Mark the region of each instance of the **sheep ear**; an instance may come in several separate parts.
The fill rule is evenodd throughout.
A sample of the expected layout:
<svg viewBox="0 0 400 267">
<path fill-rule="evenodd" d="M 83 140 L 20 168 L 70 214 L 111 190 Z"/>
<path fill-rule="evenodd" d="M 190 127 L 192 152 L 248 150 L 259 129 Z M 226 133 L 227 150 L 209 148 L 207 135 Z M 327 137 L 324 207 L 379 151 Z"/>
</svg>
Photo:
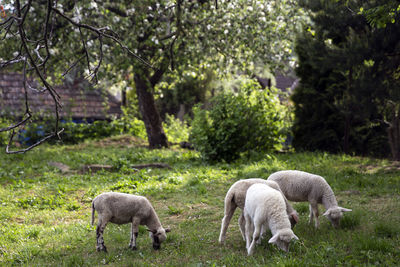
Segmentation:
<svg viewBox="0 0 400 267">
<path fill-rule="evenodd" d="M 279 234 L 277 233 L 267 242 L 270 243 L 274 243 L 278 240 Z"/>
<path fill-rule="evenodd" d="M 154 234 L 158 233 L 157 232 L 157 230 L 153 230 L 147 229 L 147 231 L 152 232 Z"/>
<path fill-rule="evenodd" d="M 329 216 L 330 214 L 330 209 L 329 209 L 322 215 L 325 216 Z"/>
<path fill-rule="evenodd" d="M 299 222 L 299 218 L 297 214 L 294 212 L 291 214 L 292 217 L 295 221 L 297 224 Z"/>
<path fill-rule="evenodd" d="M 299 240 L 299 238 L 294 234 L 293 233 L 293 237 L 295 240 Z"/>
<path fill-rule="evenodd" d="M 352 210 L 353 209 L 342 208 L 344 207 L 339 207 L 342 212 L 351 212 Z"/>
<path fill-rule="evenodd" d="M 166 233 L 167 232 L 171 232 L 171 229 L 169 227 L 164 229 Z"/>
</svg>

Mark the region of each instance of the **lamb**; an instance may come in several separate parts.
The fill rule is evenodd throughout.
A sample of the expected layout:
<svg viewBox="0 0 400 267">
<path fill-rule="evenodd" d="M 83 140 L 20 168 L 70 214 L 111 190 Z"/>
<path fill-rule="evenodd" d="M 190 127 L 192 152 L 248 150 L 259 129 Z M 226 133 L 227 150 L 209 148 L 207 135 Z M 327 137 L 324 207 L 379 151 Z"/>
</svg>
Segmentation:
<svg viewBox="0 0 400 267">
<path fill-rule="evenodd" d="M 96 230 L 97 238 L 97 251 L 103 251 L 107 252 L 106 246 L 104 244 L 103 233 L 108 221 L 117 224 L 123 224 L 132 223 L 131 228 L 131 237 L 129 246 L 132 250 L 136 250 L 136 239 L 138 235 L 138 229 L 139 225 L 147 225 L 150 236 L 153 242 L 153 248 L 156 250 L 160 249 L 162 242 L 166 240 L 166 232 L 170 232 L 169 228 L 164 229 L 161 224 L 155 211 L 148 199 L 142 196 L 138 196 L 134 195 L 115 192 L 109 192 L 98 195 L 92 202 L 92 226 L 94 222 L 95 211 L 97 210 L 98 214 L 98 222 Z"/>
<path fill-rule="evenodd" d="M 247 191 L 250 186 L 256 183 L 266 184 L 275 189 L 276 190 L 280 191 L 280 189 L 277 183 L 258 178 L 252 178 L 250 179 L 240 180 L 236 182 L 231 186 L 226 195 L 225 200 L 224 216 L 222 220 L 221 229 L 219 238 L 219 242 L 222 243 L 226 240 L 226 234 L 228 226 L 236 208 L 238 207 L 243 210 Z M 290 220 L 292 227 L 298 222 L 298 217 L 297 213 L 286 199 L 282 192 L 281 192 L 286 204 L 286 210 Z M 239 218 L 239 227 L 243 238 L 245 241 L 245 224 L 243 211 Z"/>
<path fill-rule="evenodd" d="M 268 226 L 272 234 L 272 238 L 267 242 L 275 244 L 281 249 L 288 253 L 290 241 L 293 239 L 298 240 L 298 238 L 292 231 L 289 219 L 286 212 L 286 206 L 285 201 L 281 193 L 265 184 L 257 183 L 252 185 L 251 185 L 247 191 L 244 208 L 244 215 L 246 223 L 245 227 L 246 245 L 248 255 L 253 254 L 256 242 L 260 239 L 264 228 Z"/>
<path fill-rule="evenodd" d="M 327 211 L 322 215 L 327 217 L 336 229 L 339 225 L 340 220 L 343 216 L 343 212 L 349 212 L 353 210 L 347 208 L 339 207 L 333 191 L 329 185 L 323 177 L 313 174 L 301 171 L 291 170 L 284 171 L 279 171 L 270 175 L 267 180 L 277 182 L 281 190 L 288 200 L 298 202 L 309 201 L 310 212 L 309 223 L 311 224 L 315 217 L 315 227 L 318 228 L 319 224 L 318 218 L 319 214 L 318 208 L 318 204 L 323 204 Z"/>
</svg>

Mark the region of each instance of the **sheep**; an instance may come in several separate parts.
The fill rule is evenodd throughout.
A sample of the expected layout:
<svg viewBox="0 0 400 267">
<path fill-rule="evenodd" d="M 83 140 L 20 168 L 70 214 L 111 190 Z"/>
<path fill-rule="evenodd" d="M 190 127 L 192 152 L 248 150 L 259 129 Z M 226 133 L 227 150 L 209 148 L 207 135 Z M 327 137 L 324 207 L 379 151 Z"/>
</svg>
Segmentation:
<svg viewBox="0 0 400 267">
<path fill-rule="evenodd" d="M 132 223 L 131 228 L 131 237 L 129 246 L 132 250 L 136 250 L 136 239 L 138 235 L 138 229 L 139 225 L 145 225 L 148 227 L 149 235 L 153 242 L 153 248 L 156 250 L 160 249 L 162 243 L 166 238 L 166 232 L 170 232 L 169 228 L 164 229 L 161 224 L 155 211 L 148 199 L 142 196 L 138 196 L 129 194 L 113 192 L 99 194 L 92 202 L 92 226 L 94 223 L 95 210 L 98 212 L 98 222 L 96 230 L 97 238 L 97 251 L 102 251 L 107 252 L 106 246 L 104 244 L 103 233 L 108 221 L 117 224 L 123 224 Z"/>
<path fill-rule="evenodd" d="M 238 207 L 243 210 L 247 191 L 250 186 L 256 183 L 266 184 L 275 189 L 280 191 L 278 184 L 272 181 L 268 181 L 264 179 L 258 178 L 251 178 L 249 179 L 239 180 L 232 185 L 228 191 L 225 198 L 224 216 L 222 220 L 221 229 L 219 238 L 219 242 L 222 243 L 226 240 L 226 234 L 228 226 L 236 208 Z M 292 228 L 298 221 L 298 217 L 297 213 L 286 199 L 281 191 L 286 204 L 286 210 L 288 215 L 291 222 Z M 245 224 L 243 211 L 239 218 L 239 225 L 240 231 L 244 241 L 245 239 Z"/>
<path fill-rule="evenodd" d="M 247 191 L 244 208 L 245 225 L 246 247 L 249 256 L 253 254 L 256 242 L 260 239 L 264 228 L 269 227 L 273 237 L 267 242 L 275 244 L 281 249 L 288 253 L 289 248 L 289 244 L 292 239 L 298 240 L 299 238 L 293 233 L 289 219 L 287 215 L 285 201 L 281 193 L 266 184 L 257 183 L 250 186 Z"/>
<path fill-rule="evenodd" d="M 279 171 L 270 175 L 267 180 L 277 182 L 281 190 L 288 200 L 299 202 L 308 201 L 310 210 L 309 223 L 311 224 L 315 217 L 315 228 L 319 228 L 319 222 L 318 218 L 319 214 L 318 208 L 318 204 L 323 204 L 327 211 L 322 215 L 327 217 L 336 229 L 339 225 L 340 220 L 343 216 L 343 212 L 349 212 L 353 210 L 347 208 L 339 207 L 333 191 L 329 185 L 323 177 L 313 174 L 301 171 L 293 170 L 287 170 L 285 171 Z"/>
</svg>

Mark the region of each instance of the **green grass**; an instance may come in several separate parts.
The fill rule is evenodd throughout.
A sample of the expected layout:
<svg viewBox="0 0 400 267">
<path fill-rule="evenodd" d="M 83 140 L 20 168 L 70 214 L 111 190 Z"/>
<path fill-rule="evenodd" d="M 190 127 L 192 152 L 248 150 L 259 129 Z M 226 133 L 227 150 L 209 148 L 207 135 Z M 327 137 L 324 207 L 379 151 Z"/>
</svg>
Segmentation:
<svg viewBox="0 0 400 267">
<path fill-rule="evenodd" d="M 243 159 L 231 164 L 223 163 L 211 165 L 204 163 L 196 152 L 175 148 L 150 151 L 142 146 L 125 142 L 131 140 L 125 136 L 112 138 L 99 142 L 90 142 L 73 146 L 41 146 L 24 155 L 12 155 L 0 154 L 0 266 L 97 266 L 101 265 L 118 266 L 333 266 L 397 266 L 400 252 L 400 226 L 400 172 L 397 165 L 390 161 L 321 153 L 295 153 L 256 155 L 251 159 Z M 284 169 L 297 169 L 323 175 L 332 187 L 341 206 L 352 208 L 353 212 L 345 214 L 339 229 L 333 229 L 325 217 L 320 217 L 320 228 L 316 230 L 308 224 L 308 204 L 295 202 L 294 206 L 300 214 L 300 222 L 293 230 L 300 240 L 291 244 L 290 253 L 285 253 L 268 243 L 268 237 L 257 247 L 253 256 L 248 257 L 237 225 L 238 211 L 231 222 L 225 245 L 219 245 L 218 239 L 221 220 L 223 216 L 223 200 L 230 185 L 238 179 L 256 177 L 267 178 L 272 172 Z M 95 196 L 105 191 L 116 191 L 144 195 L 151 200 L 164 226 L 170 226 L 172 230 L 160 251 L 153 251 L 145 226 L 140 228 L 137 251 L 128 250 L 130 225 L 107 225 L 104 237 L 109 253 L 100 253 L 95 250 L 95 227 L 90 225 L 90 203 Z M 86 164 L 108 164 L 114 166 L 115 172 L 84 173 L 81 168 Z M 139 171 L 132 169 L 131 165 L 152 162 L 168 163 L 173 169 L 144 169 Z M 62 162 L 72 169 L 65 174 L 47 163 L 52 161 Z"/>
</svg>

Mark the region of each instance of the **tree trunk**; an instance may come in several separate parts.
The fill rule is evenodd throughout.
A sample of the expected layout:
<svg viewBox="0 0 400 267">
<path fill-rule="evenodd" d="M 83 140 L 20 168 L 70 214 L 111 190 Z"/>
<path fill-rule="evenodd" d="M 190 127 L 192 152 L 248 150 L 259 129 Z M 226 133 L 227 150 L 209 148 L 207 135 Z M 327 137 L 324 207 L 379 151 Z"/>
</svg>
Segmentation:
<svg viewBox="0 0 400 267">
<path fill-rule="evenodd" d="M 400 161 L 400 119 L 399 115 L 400 114 L 395 111 L 394 110 L 392 119 L 390 125 L 387 130 L 388 134 L 389 144 L 390 146 L 393 159 L 397 161 Z"/>
<path fill-rule="evenodd" d="M 345 154 L 349 154 L 349 145 L 351 125 L 351 114 L 346 114 L 345 117 L 344 135 L 343 146 L 343 151 Z"/>
<path fill-rule="evenodd" d="M 126 92 L 126 88 L 123 88 L 121 92 L 121 99 L 122 105 L 123 107 L 127 107 L 127 99 Z"/>
<path fill-rule="evenodd" d="M 350 94 L 352 86 L 353 80 L 352 74 L 353 72 L 352 68 L 350 68 L 347 82 L 347 93 L 346 91 L 344 92 L 345 106 L 345 121 L 344 130 L 343 147 L 343 151 L 345 154 L 349 154 L 350 140 L 350 136 L 352 120 L 353 115 L 352 112 L 353 108 L 352 107 L 352 100 Z"/>
<path fill-rule="evenodd" d="M 149 146 L 151 148 L 155 148 L 168 147 L 168 142 L 162 126 L 162 121 L 158 111 L 155 104 L 154 97 L 152 93 L 152 84 L 145 74 L 140 74 L 136 73 L 134 76 L 135 83 L 139 106 L 140 111 L 144 122 L 148 138 Z"/>
</svg>

